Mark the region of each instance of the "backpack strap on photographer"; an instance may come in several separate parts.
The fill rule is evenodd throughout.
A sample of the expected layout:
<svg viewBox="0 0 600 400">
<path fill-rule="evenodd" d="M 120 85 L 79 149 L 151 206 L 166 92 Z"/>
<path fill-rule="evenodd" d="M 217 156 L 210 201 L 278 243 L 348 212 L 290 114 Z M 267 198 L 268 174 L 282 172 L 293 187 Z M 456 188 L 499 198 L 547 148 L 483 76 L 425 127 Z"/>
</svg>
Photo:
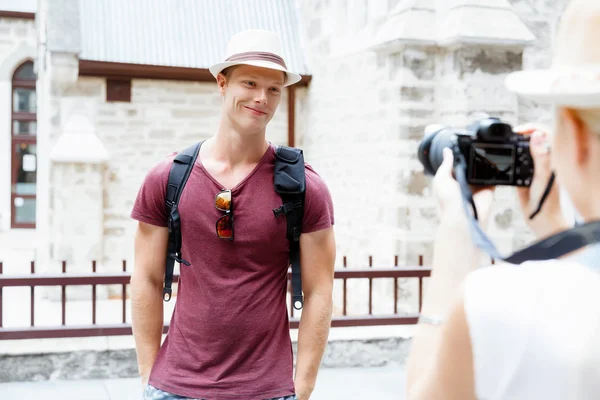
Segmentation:
<svg viewBox="0 0 600 400">
<path fill-rule="evenodd" d="M 186 184 L 199 152 L 202 142 L 193 145 L 178 153 L 173 161 L 169 174 L 166 192 L 166 209 L 168 217 L 168 226 L 169 232 L 164 282 L 163 293 L 163 300 L 167 303 L 171 298 L 174 267 L 174 262 L 176 261 L 181 264 L 190 265 L 188 261 L 182 258 L 181 249 L 181 221 L 178 206 L 181 194 Z"/>
<path fill-rule="evenodd" d="M 292 306 L 299 311 L 303 306 L 303 299 L 300 260 L 300 246 L 299 241 L 302 230 L 302 222 L 304 214 L 304 206 L 306 185 L 305 176 L 305 165 L 302 150 L 286 146 L 277 146 L 276 151 L 274 175 L 274 182 L 275 190 L 280 196 L 283 202 L 282 206 L 273 210 L 275 218 L 285 214 L 287 222 L 287 238 L 289 242 L 289 259 L 292 270 Z"/>
</svg>

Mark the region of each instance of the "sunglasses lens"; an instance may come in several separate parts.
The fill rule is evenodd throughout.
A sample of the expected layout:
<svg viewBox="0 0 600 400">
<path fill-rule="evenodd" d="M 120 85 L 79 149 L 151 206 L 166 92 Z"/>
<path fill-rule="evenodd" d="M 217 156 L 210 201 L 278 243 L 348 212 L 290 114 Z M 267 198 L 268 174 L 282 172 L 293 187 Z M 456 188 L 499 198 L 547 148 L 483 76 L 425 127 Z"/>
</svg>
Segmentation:
<svg viewBox="0 0 600 400">
<path fill-rule="evenodd" d="M 231 215 L 227 214 L 222 217 L 217 221 L 216 225 L 216 229 L 218 237 L 224 239 L 229 239 L 233 238 L 233 221 Z"/>
<path fill-rule="evenodd" d="M 215 198 L 215 204 L 216 208 L 222 211 L 229 211 L 231 208 L 231 192 L 229 191 L 225 191 L 218 193 Z"/>
</svg>

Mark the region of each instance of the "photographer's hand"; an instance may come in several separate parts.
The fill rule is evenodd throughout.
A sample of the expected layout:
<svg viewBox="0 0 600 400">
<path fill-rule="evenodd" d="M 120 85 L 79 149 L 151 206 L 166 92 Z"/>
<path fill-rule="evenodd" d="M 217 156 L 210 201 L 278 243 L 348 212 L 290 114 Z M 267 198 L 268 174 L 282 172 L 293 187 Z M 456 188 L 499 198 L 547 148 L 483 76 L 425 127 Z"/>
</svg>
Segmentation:
<svg viewBox="0 0 600 400">
<path fill-rule="evenodd" d="M 453 153 L 448 149 L 444 149 L 444 159 L 442 164 L 437 171 L 433 181 L 433 190 L 440 208 L 440 217 L 443 222 L 448 219 L 452 219 L 454 224 L 458 224 L 465 227 L 469 224 L 464 212 L 462 195 L 459 184 L 453 176 Z M 480 225 L 485 227 L 489 218 L 493 202 L 494 186 L 471 186 L 471 189 L 476 207 Z"/>
<path fill-rule="evenodd" d="M 561 210 L 560 197 L 558 185 L 554 184 L 542 207 L 540 212 L 532 219 L 528 218 L 536 210 L 549 181 L 552 173 L 550 151 L 550 145 L 547 131 L 540 126 L 531 124 L 515 128 L 515 132 L 522 134 L 531 134 L 530 146 L 530 150 L 533 160 L 535 170 L 532 182 L 529 188 L 517 188 L 519 202 L 527 224 L 537 237 L 539 239 L 549 236 L 570 227 Z"/>
</svg>

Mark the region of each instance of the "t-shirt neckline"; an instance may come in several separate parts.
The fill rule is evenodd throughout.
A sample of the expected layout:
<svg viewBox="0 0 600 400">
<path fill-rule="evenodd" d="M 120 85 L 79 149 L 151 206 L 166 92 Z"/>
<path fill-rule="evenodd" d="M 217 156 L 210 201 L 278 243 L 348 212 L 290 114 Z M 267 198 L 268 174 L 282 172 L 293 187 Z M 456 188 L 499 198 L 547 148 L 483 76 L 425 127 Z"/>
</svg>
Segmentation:
<svg viewBox="0 0 600 400">
<path fill-rule="evenodd" d="M 273 146 L 271 142 L 268 142 L 269 145 L 259 161 L 250 173 L 249 173 L 239 182 L 233 187 L 229 189 L 232 193 L 236 191 L 246 183 L 262 166 L 266 161 L 267 158 L 271 153 Z M 222 190 L 226 190 L 227 188 L 215 178 L 210 174 L 203 164 L 199 153 L 196 162 L 196 163 L 200 168 L 203 173 L 216 185 Z"/>
</svg>

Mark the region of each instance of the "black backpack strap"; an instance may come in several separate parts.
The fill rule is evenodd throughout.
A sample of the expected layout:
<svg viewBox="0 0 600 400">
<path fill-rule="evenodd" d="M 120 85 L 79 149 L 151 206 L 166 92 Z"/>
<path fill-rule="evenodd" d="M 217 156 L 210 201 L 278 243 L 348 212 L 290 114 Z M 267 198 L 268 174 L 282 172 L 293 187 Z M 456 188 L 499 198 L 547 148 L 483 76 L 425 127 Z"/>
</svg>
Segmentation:
<svg viewBox="0 0 600 400">
<path fill-rule="evenodd" d="M 189 262 L 182 258 L 181 251 L 181 223 L 178 209 L 178 205 L 182 191 L 186 184 L 199 152 L 202 142 L 193 145 L 178 153 L 174 160 L 170 170 L 166 191 L 166 206 L 168 217 L 169 236 L 166 259 L 165 275 L 163 293 L 163 299 L 168 302 L 171 298 L 172 290 L 172 284 L 175 261 L 190 266 Z"/>
<path fill-rule="evenodd" d="M 274 184 L 276 192 L 282 197 L 283 205 L 273 211 L 276 217 L 285 214 L 287 221 L 287 237 L 289 241 L 290 255 L 290 261 L 292 269 L 292 304 L 295 309 L 300 310 L 303 306 L 303 299 L 300 260 L 300 245 L 299 241 L 302 230 L 302 222 L 304 214 L 304 205 L 306 185 L 305 176 L 305 166 L 302 150 L 285 146 L 277 146 L 276 151 L 274 177 Z"/>
</svg>

